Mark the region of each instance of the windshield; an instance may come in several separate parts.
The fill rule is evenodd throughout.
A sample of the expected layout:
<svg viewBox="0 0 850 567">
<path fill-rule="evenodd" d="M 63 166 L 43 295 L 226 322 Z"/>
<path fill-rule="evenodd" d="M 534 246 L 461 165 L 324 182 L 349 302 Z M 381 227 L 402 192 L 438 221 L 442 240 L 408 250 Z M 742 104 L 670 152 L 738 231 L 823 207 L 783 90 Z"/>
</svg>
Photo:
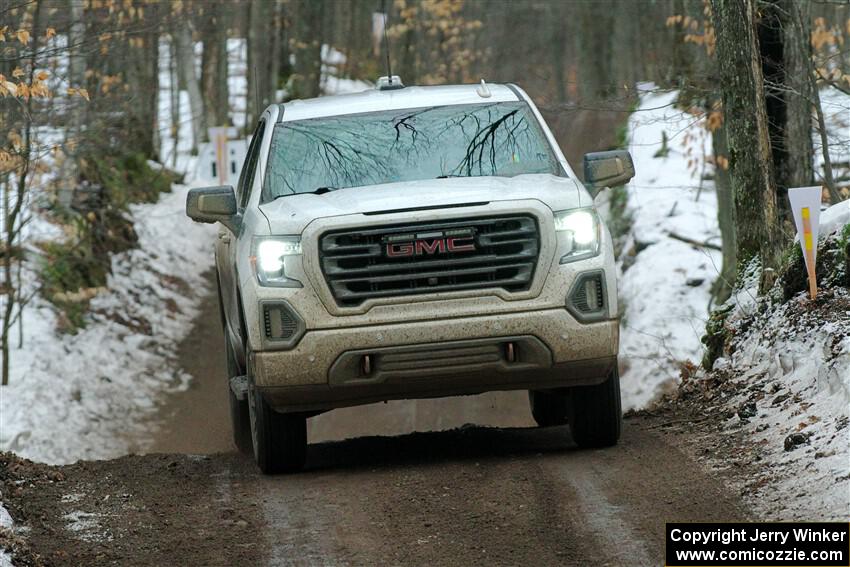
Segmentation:
<svg viewBox="0 0 850 567">
<path fill-rule="evenodd" d="M 444 106 L 386 111 L 285 122 L 277 125 L 272 139 L 262 200 L 268 201 L 281 196 L 379 184 L 450 177 L 493 176 L 509 177 L 523 174 L 542 173 L 565 175 L 529 106 L 523 102 Z"/>
</svg>

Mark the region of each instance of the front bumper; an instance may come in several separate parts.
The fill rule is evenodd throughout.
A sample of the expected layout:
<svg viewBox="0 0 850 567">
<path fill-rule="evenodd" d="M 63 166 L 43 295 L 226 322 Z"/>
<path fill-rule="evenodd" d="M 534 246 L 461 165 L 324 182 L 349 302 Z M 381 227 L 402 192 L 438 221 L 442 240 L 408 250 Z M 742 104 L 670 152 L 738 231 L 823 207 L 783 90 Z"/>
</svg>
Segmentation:
<svg viewBox="0 0 850 567">
<path fill-rule="evenodd" d="M 581 324 L 564 308 L 556 308 L 494 315 L 308 331 L 292 350 L 255 352 L 253 356 L 254 380 L 272 406 L 281 411 L 304 411 L 328 409 L 391 399 L 417 398 L 480 393 L 495 390 L 542 389 L 599 383 L 604 380 L 616 363 L 618 348 L 618 321 L 612 320 Z M 364 373 L 363 360 L 367 355 L 370 368 Z"/>
</svg>

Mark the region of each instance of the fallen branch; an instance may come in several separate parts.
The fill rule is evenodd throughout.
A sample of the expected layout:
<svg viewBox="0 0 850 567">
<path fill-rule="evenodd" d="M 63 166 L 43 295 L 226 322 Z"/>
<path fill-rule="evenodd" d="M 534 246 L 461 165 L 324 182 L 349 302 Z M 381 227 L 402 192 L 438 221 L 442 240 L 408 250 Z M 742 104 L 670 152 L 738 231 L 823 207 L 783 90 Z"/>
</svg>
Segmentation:
<svg viewBox="0 0 850 567">
<path fill-rule="evenodd" d="M 672 238 L 698 247 L 707 248 L 715 250 L 722 251 L 721 246 L 708 242 L 702 242 L 689 238 L 682 236 L 672 232 L 667 232 L 668 236 Z"/>
</svg>

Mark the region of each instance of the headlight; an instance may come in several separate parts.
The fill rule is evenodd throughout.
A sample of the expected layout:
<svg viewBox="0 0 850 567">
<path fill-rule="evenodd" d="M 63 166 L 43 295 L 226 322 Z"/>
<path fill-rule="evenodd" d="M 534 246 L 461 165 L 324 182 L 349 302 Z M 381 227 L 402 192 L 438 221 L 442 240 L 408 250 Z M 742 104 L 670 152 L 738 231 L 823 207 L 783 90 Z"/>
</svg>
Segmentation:
<svg viewBox="0 0 850 567">
<path fill-rule="evenodd" d="M 591 257 L 597 255 L 599 251 L 599 237 L 600 227 L 596 213 L 591 209 L 580 209 L 576 210 L 557 212 L 554 216 L 555 229 L 559 238 L 565 242 L 564 253 L 560 260 L 562 264 Z"/>
<path fill-rule="evenodd" d="M 302 287 L 300 282 L 287 276 L 287 264 L 291 264 L 295 256 L 301 255 L 301 245 L 299 237 L 264 237 L 254 239 L 252 260 L 256 270 L 258 279 L 261 285 L 273 287 Z"/>
</svg>

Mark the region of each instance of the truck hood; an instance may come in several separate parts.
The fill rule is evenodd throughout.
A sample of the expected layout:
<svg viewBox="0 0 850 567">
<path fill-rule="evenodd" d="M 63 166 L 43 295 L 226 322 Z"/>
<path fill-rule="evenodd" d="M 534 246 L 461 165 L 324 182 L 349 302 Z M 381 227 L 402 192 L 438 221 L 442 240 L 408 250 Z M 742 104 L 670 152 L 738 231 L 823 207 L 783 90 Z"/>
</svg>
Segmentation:
<svg viewBox="0 0 850 567">
<path fill-rule="evenodd" d="M 341 189 L 322 194 L 300 194 L 282 197 L 259 207 L 269 222 L 270 234 L 300 234 L 309 223 L 315 219 L 346 215 L 394 211 L 400 209 L 455 207 L 465 204 L 481 204 L 487 202 L 535 199 L 545 204 L 554 211 L 592 206 L 592 198 L 577 180 L 545 174 L 528 174 L 511 177 L 466 177 L 395 183 Z"/>
</svg>

